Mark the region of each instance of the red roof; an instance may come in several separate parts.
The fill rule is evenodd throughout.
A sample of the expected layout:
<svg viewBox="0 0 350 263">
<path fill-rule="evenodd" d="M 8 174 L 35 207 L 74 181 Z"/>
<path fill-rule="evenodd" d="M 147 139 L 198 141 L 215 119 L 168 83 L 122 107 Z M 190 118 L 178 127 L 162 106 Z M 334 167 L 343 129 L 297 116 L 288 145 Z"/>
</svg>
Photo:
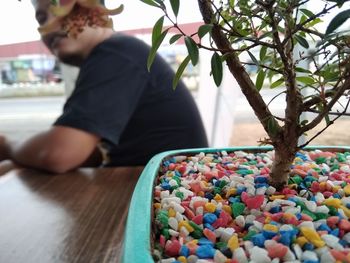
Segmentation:
<svg viewBox="0 0 350 263">
<path fill-rule="evenodd" d="M 0 45 L 0 58 L 11 58 L 16 57 L 20 55 L 24 55 L 43 54 L 49 55 L 51 54 L 41 40 L 34 41 L 4 45 Z M 179 25 L 182 31 L 186 34 L 190 35 L 196 32 L 198 28 L 203 22 L 194 22 L 196 23 L 191 23 Z M 121 32 L 132 35 L 143 34 L 152 34 L 152 28 L 144 28 L 142 29 L 126 30 Z M 180 32 L 175 28 L 171 28 L 169 32 L 176 33 Z M 183 44 L 183 41 L 179 41 L 178 44 Z"/>
</svg>

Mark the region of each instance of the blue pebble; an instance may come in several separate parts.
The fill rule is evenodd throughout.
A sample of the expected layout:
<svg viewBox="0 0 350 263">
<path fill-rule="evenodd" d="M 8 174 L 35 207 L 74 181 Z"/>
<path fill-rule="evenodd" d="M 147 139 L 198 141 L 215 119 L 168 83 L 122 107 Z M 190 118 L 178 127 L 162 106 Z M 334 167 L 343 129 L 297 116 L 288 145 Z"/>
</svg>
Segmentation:
<svg viewBox="0 0 350 263">
<path fill-rule="evenodd" d="M 291 201 L 295 203 L 299 200 L 295 197 L 290 197 L 286 200 Z"/>
<path fill-rule="evenodd" d="M 215 181 L 214 186 L 219 187 L 221 182 L 220 180 L 216 180 L 216 183 Z"/>
<path fill-rule="evenodd" d="M 256 185 L 255 183 L 255 188 L 259 188 L 264 187 L 268 188 L 270 186 L 268 184 L 264 183 L 257 183 Z"/>
<path fill-rule="evenodd" d="M 332 231 L 332 230 L 329 226 L 325 224 L 321 224 L 317 229 L 319 231 L 327 231 L 328 233 Z"/>
<path fill-rule="evenodd" d="M 211 193 L 207 192 L 207 194 L 206 192 L 204 197 L 208 199 L 208 200 L 212 200 L 214 197 L 215 196 Z"/>
<path fill-rule="evenodd" d="M 182 256 L 188 257 L 190 255 L 190 251 L 188 247 L 184 245 L 182 245 L 180 251 L 179 250 L 179 255 Z"/>
<path fill-rule="evenodd" d="M 263 230 L 262 233 L 266 239 L 272 239 L 275 235 L 276 237 L 277 233 L 272 231 Z"/>
<path fill-rule="evenodd" d="M 212 231 L 215 231 L 215 229 L 212 225 L 208 223 L 204 223 L 203 225 L 206 229 L 207 228 Z"/>
<path fill-rule="evenodd" d="M 347 241 L 342 239 L 343 240 L 339 240 L 339 243 L 343 246 L 347 246 L 348 244 L 348 242 Z"/>
<path fill-rule="evenodd" d="M 238 187 L 237 186 L 237 190 L 236 194 L 239 195 L 243 192 L 247 190 L 247 188 L 242 186 Z"/>
<path fill-rule="evenodd" d="M 292 241 L 292 239 L 293 231 L 282 231 L 284 232 L 279 234 L 281 234 L 280 240 L 279 238 L 279 243 L 281 243 L 287 246 L 291 246 L 290 245 Z"/>
<path fill-rule="evenodd" d="M 315 202 L 316 202 L 316 200 L 315 196 L 313 196 L 308 200 Z"/>
<path fill-rule="evenodd" d="M 300 220 L 302 216 L 301 213 L 296 213 L 295 215 L 298 220 Z"/>
<path fill-rule="evenodd" d="M 332 230 L 331 229 L 330 234 L 335 236 L 338 237 L 339 237 L 339 231 L 340 233 L 339 228 L 336 228 Z"/>
<path fill-rule="evenodd" d="M 235 203 L 240 202 L 240 199 L 237 197 L 231 197 L 227 200 L 231 203 Z"/>
<path fill-rule="evenodd" d="M 257 234 L 251 237 L 251 240 L 255 246 L 258 246 L 262 248 L 264 247 L 264 243 L 266 239 L 264 235 L 262 233 L 258 233 L 260 234 Z"/>
<path fill-rule="evenodd" d="M 206 223 L 210 224 L 214 223 L 217 219 L 217 216 L 215 214 L 211 213 L 207 213 L 205 214 L 204 214 L 203 218 L 203 222 Z"/>
<path fill-rule="evenodd" d="M 281 211 L 281 207 L 280 206 L 277 206 L 273 207 L 268 211 L 273 214 L 276 213 L 280 212 Z"/>
<path fill-rule="evenodd" d="M 310 176 L 306 176 L 304 179 L 305 184 L 306 182 L 310 182 L 313 181 L 314 177 Z"/>
<path fill-rule="evenodd" d="M 307 260 L 303 261 L 303 263 L 320 263 L 320 261 L 316 260 Z"/>
<path fill-rule="evenodd" d="M 170 190 L 171 188 L 170 184 L 168 182 L 164 182 L 161 184 L 161 188 L 164 190 Z"/>
<path fill-rule="evenodd" d="M 347 203 L 346 206 L 349 210 L 350 208 L 350 203 Z"/>
<path fill-rule="evenodd" d="M 254 178 L 254 182 L 257 184 L 258 183 L 262 183 L 260 184 L 266 183 L 268 182 L 268 178 L 264 176 L 257 176 Z"/>
<path fill-rule="evenodd" d="M 297 152 L 296 155 L 296 157 L 298 157 L 304 161 L 307 161 L 308 159 L 308 157 L 306 155 L 299 152 Z"/>
<path fill-rule="evenodd" d="M 217 217 L 219 217 L 221 212 L 223 211 L 220 209 L 216 209 L 215 212 L 214 212 Z"/>
<path fill-rule="evenodd" d="M 309 250 L 313 251 L 314 249 L 314 245 L 311 243 L 305 243 L 303 247 L 303 250 Z"/>
<path fill-rule="evenodd" d="M 215 250 L 212 246 L 206 245 L 200 245 L 196 250 L 196 254 L 200 259 L 213 258 L 215 254 Z"/>
<path fill-rule="evenodd" d="M 182 263 L 180 261 L 176 260 L 171 263 Z"/>
<path fill-rule="evenodd" d="M 207 246 L 214 247 L 214 243 L 208 239 L 204 237 L 201 237 L 198 241 L 198 245 L 203 246 Z"/>
<path fill-rule="evenodd" d="M 334 193 L 333 196 L 334 198 L 341 199 L 341 197 L 338 193 Z"/>
<path fill-rule="evenodd" d="M 182 176 L 180 172 L 176 170 L 175 173 L 176 176 L 181 177 L 182 177 Z"/>
</svg>

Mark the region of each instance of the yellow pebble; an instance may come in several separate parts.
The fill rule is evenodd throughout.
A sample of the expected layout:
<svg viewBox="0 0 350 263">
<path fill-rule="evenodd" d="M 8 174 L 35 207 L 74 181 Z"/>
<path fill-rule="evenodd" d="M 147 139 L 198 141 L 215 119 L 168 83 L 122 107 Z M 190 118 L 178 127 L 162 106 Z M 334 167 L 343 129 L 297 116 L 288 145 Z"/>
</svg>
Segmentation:
<svg viewBox="0 0 350 263">
<path fill-rule="evenodd" d="M 206 203 L 204 207 L 205 207 L 205 210 L 211 213 L 215 212 L 216 208 L 216 205 L 212 203 Z"/>
<path fill-rule="evenodd" d="M 324 200 L 323 204 L 325 205 L 332 206 L 336 208 L 340 208 L 342 204 L 341 200 L 336 198 L 329 198 L 325 200 Z"/>
<path fill-rule="evenodd" d="M 204 195 L 205 195 L 203 191 L 199 191 L 197 194 L 197 196 L 204 197 Z"/>
<path fill-rule="evenodd" d="M 332 187 L 332 191 L 333 193 L 337 193 L 340 188 L 341 190 L 341 186 L 337 185 L 339 186 L 334 186 Z"/>
<path fill-rule="evenodd" d="M 232 211 L 231 207 L 228 205 L 223 205 L 222 209 L 230 215 L 231 215 Z"/>
<path fill-rule="evenodd" d="M 235 188 L 230 188 L 227 190 L 226 197 L 226 198 L 230 198 L 229 197 L 236 194 L 237 193 L 237 189 Z"/>
<path fill-rule="evenodd" d="M 181 220 L 178 224 L 178 230 L 180 230 L 182 226 L 186 228 L 189 233 L 190 231 L 190 233 L 194 231 L 194 229 L 187 221 L 183 220 Z"/>
<path fill-rule="evenodd" d="M 169 208 L 168 213 L 168 217 L 175 217 L 176 216 L 176 212 L 173 208 Z"/>
<path fill-rule="evenodd" d="M 177 258 L 177 261 L 184 263 L 187 263 L 187 261 L 186 257 L 182 256 L 181 256 Z"/>
<path fill-rule="evenodd" d="M 344 211 L 344 212 L 347 217 L 350 217 L 350 209 L 349 209 L 346 207 L 342 205 L 342 206 L 339 207 Z"/>
<path fill-rule="evenodd" d="M 267 216 L 265 219 L 265 224 L 269 224 L 271 221 L 271 217 Z"/>
<path fill-rule="evenodd" d="M 159 203 L 154 203 L 154 208 L 156 209 L 160 209 L 161 208 L 161 204 Z"/>
<path fill-rule="evenodd" d="M 299 163 L 304 161 L 299 157 L 296 157 L 294 160 L 293 164 L 294 162 L 294 164 L 299 162 Z"/>
<path fill-rule="evenodd" d="M 344 187 L 343 191 L 344 190 L 346 196 L 349 196 L 350 194 L 350 184 L 348 184 Z"/>
<path fill-rule="evenodd" d="M 308 240 L 303 236 L 301 236 L 300 238 L 299 236 L 296 240 L 296 243 L 301 247 L 303 247 L 307 242 L 308 244 Z"/>
<path fill-rule="evenodd" d="M 215 201 L 221 201 L 224 199 L 220 196 L 222 195 L 216 194 L 214 198 Z"/>
<path fill-rule="evenodd" d="M 265 224 L 267 225 L 264 225 L 263 229 L 267 231 L 279 232 L 278 231 L 278 227 L 274 225 L 270 224 Z"/>
<path fill-rule="evenodd" d="M 290 189 L 297 189 L 298 187 L 298 185 L 296 184 L 289 184 L 288 187 Z"/>
<path fill-rule="evenodd" d="M 272 201 L 278 199 L 285 199 L 285 195 L 273 195 L 268 198 Z"/>
<path fill-rule="evenodd" d="M 325 246 L 325 242 L 323 241 L 319 235 L 314 229 L 305 227 L 301 227 L 300 229 L 305 238 L 315 246 L 318 248 Z"/>
<path fill-rule="evenodd" d="M 235 235 L 234 233 L 228 241 L 227 246 L 232 252 L 239 247 L 239 242 L 238 238 L 236 234 Z"/>
<path fill-rule="evenodd" d="M 290 219 L 295 217 L 295 215 L 291 213 L 284 213 L 283 216 L 284 219 Z"/>
</svg>

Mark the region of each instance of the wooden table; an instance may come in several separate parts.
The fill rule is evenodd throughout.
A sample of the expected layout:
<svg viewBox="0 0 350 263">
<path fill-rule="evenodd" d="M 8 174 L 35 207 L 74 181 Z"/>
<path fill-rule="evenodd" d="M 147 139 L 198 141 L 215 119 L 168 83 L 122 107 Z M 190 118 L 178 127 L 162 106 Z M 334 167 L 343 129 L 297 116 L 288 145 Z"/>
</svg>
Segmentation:
<svg viewBox="0 0 350 263">
<path fill-rule="evenodd" d="M 135 185 L 143 167 L 122 167 L 124 168 L 82 169 L 61 175 L 51 175 L 28 169 L 13 169 L 0 177 L 0 262 L 28 263 L 81 262 L 119 262 L 125 224 L 129 202 Z"/>
</svg>

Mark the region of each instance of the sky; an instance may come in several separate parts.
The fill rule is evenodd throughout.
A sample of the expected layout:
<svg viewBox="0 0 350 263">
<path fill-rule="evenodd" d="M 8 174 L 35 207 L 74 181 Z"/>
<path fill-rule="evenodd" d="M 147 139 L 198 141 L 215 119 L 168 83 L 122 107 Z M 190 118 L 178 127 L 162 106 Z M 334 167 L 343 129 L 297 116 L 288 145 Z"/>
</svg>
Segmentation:
<svg viewBox="0 0 350 263">
<path fill-rule="evenodd" d="M 0 45 L 37 40 L 41 38 L 36 29 L 38 26 L 34 18 L 34 10 L 31 4 L 31 0 L 0 0 Z M 143 28 L 147 28 L 152 27 L 157 20 L 162 15 L 161 11 L 156 8 L 151 7 L 143 3 L 139 0 L 105 0 L 107 7 L 117 7 L 121 4 L 124 4 L 124 12 L 121 14 L 114 17 L 115 30 L 121 30 Z M 197 0 L 185 0 L 180 2 L 179 23 L 184 23 L 201 21 L 201 17 L 197 5 Z M 308 4 L 308 8 L 315 12 L 319 9 L 323 7 L 323 0 L 310 0 Z M 345 3 L 342 9 L 350 9 L 350 3 Z"/>
</svg>

